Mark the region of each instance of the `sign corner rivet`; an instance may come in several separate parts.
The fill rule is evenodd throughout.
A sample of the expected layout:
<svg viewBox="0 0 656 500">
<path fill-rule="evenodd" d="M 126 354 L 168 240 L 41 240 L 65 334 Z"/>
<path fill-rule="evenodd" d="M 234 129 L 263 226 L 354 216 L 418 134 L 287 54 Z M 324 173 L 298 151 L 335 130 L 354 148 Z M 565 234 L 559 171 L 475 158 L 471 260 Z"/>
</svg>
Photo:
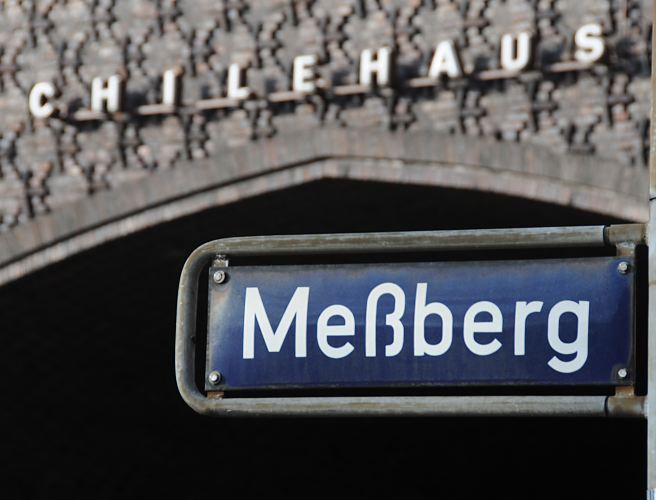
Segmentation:
<svg viewBox="0 0 656 500">
<path fill-rule="evenodd" d="M 215 385 L 219 384 L 222 378 L 222 376 L 220 372 L 216 371 L 212 371 L 208 376 L 208 378 L 209 382 L 213 385 Z"/>
<path fill-rule="evenodd" d="M 618 368 L 617 374 L 619 378 L 624 379 L 628 376 L 628 370 L 625 368 L 620 368 L 619 370 Z"/>
<path fill-rule="evenodd" d="M 619 273 L 622 274 L 627 274 L 630 270 L 630 265 L 628 262 L 624 261 L 623 261 L 619 263 L 617 268 Z"/>
<path fill-rule="evenodd" d="M 226 278 L 226 274 L 225 271 L 219 270 L 218 270 L 214 272 L 213 277 L 213 281 L 218 284 L 220 284 L 224 282 Z"/>
</svg>

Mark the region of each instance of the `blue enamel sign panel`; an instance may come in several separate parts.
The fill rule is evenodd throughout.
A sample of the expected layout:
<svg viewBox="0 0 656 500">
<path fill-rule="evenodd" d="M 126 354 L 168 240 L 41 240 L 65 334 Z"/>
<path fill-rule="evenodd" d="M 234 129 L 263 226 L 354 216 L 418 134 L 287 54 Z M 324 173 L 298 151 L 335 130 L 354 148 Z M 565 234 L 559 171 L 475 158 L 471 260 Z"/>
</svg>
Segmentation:
<svg viewBox="0 0 656 500">
<path fill-rule="evenodd" d="M 241 267 L 225 268 L 226 278 L 220 285 L 210 279 L 210 294 L 207 373 L 220 372 L 221 383 L 207 388 L 214 390 L 377 387 L 540 385 L 619 385 L 632 382 L 634 265 L 631 259 L 611 257 L 577 259 L 510 261 Z"/>
</svg>

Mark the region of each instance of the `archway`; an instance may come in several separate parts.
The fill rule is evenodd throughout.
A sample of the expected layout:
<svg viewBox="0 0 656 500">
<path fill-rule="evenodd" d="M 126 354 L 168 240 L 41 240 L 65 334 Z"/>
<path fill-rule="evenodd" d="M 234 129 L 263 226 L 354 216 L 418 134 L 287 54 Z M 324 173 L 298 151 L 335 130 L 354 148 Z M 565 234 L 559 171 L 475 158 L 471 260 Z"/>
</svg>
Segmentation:
<svg viewBox="0 0 656 500">
<path fill-rule="evenodd" d="M 190 162 L 177 168 L 154 173 L 144 178 L 61 207 L 49 214 L 38 217 L 0 236 L 0 285 L 91 248 L 154 226 L 265 193 L 328 179 L 392 183 L 404 185 L 429 186 L 517 198 L 600 215 L 599 219 L 641 221 L 646 219 L 645 172 L 641 169 L 618 168 L 614 163 L 590 157 L 567 154 L 559 155 L 539 146 L 498 142 L 468 137 L 435 135 L 429 131 L 409 131 L 398 133 L 381 130 L 339 129 L 323 129 L 260 141 L 226 152 L 223 156 Z M 463 227 L 451 214 L 448 221 L 435 222 L 440 227 Z M 513 225 L 512 218 L 498 218 L 499 226 Z M 537 217 L 523 221 L 523 225 L 540 225 Z M 563 218 L 561 224 L 574 223 Z M 449 209 L 450 214 L 463 212 Z"/>
<path fill-rule="evenodd" d="M 0 289 L 5 329 L 2 361 L 10 432 L 3 446 L 11 454 L 13 480 L 22 485 L 25 497 L 41 497 L 58 490 L 96 498 L 163 493 L 168 496 L 199 496 L 209 490 L 235 496 L 284 493 L 291 483 L 312 495 L 319 485 L 324 493 L 342 495 L 470 498 L 502 490 L 506 499 L 553 498 L 567 488 L 572 497 L 587 495 L 637 497 L 642 493 L 642 465 L 636 461 L 644 452 L 625 453 L 626 442 L 642 442 L 643 421 L 555 420 L 217 420 L 198 417 L 182 401 L 175 386 L 173 367 L 173 330 L 177 281 L 184 258 L 196 245 L 208 239 L 245 234 L 364 231 L 458 227 L 494 227 L 504 220 L 510 225 L 598 224 L 611 221 L 605 216 L 523 199 L 471 191 L 389 183 L 322 179 L 232 203 L 117 238 L 28 275 Z M 614 477 L 612 482 L 598 482 L 598 477 Z"/>
</svg>

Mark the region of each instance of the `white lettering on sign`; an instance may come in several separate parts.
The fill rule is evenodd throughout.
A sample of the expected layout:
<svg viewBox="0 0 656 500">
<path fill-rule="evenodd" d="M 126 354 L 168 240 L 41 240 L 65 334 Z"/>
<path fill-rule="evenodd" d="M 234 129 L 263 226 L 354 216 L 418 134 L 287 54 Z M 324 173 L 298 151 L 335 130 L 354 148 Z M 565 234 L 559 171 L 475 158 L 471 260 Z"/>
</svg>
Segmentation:
<svg viewBox="0 0 656 500">
<path fill-rule="evenodd" d="M 351 336 L 355 335 L 355 322 L 353 314 L 346 306 L 340 305 L 333 305 L 326 308 L 320 315 L 317 322 L 317 338 L 320 349 L 327 356 L 334 359 L 339 359 L 345 357 L 355 349 L 349 341 L 338 347 L 335 347 L 328 342 L 328 337 L 341 336 Z M 334 325 L 328 324 L 332 317 L 341 317 L 344 324 Z"/>
<path fill-rule="evenodd" d="M 550 367 L 559 372 L 564 373 L 572 373 L 577 371 L 586 363 L 588 352 L 588 333 L 589 311 L 589 301 L 583 301 L 577 302 L 566 300 L 558 303 L 553 307 L 549 313 L 548 320 L 548 338 L 550 346 L 559 354 L 564 355 L 575 355 L 575 358 L 570 361 L 563 361 L 555 356 L 548 363 Z M 566 313 L 570 313 L 575 315 L 577 319 L 577 334 L 575 339 L 571 342 L 564 342 L 560 337 L 559 325 L 561 316 Z"/>
<path fill-rule="evenodd" d="M 482 301 L 474 304 L 467 311 L 464 318 L 463 334 L 465 343 L 469 350 L 473 353 L 480 356 L 485 356 L 493 354 L 501 348 L 501 343 L 495 338 L 488 342 L 482 343 L 476 340 L 475 333 L 502 333 L 503 323 L 501 310 L 494 303 L 487 301 Z M 476 318 L 481 313 L 491 316 L 491 321 L 477 321 Z"/>
<path fill-rule="evenodd" d="M 451 347 L 453 336 L 453 317 L 451 311 L 444 304 L 437 302 L 426 304 L 427 283 L 419 283 L 417 286 L 416 295 L 414 321 L 414 356 L 421 356 L 426 355 L 435 356 L 443 355 Z M 437 344 L 431 344 L 426 341 L 425 334 L 425 319 L 432 314 L 440 317 L 442 326 L 441 339 Z"/>
<path fill-rule="evenodd" d="M 295 323 L 295 358 L 307 358 L 307 333 L 310 287 L 297 287 L 274 331 L 257 287 L 247 287 L 244 310 L 243 359 L 255 359 L 256 324 L 269 354 L 280 352 L 292 324 Z M 546 364 L 557 372 L 567 374 L 576 372 L 584 366 L 588 357 L 589 317 L 589 301 L 561 300 L 548 311 L 546 338 L 555 354 Z M 385 342 L 385 357 L 397 356 L 403 350 L 405 333 L 402 319 L 406 305 L 406 294 L 398 284 L 387 282 L 375 286 L 367 296 L 364 319 L 365 357 L 377 357 L 377 343 Z M 446 304 L 439 302 L 427 302 L 427 283 L 417 283 L 414 311 L 413 356 L 440 356 L 446 354 L 453 344 L 454 319 L 452 312 Z M 473 354 L 481 357 L 493 355 L 503 347 L 503 316 L 499 307 L 491 301 L 477 301 L 466 310 L 462 324 L 463 345 Z M 334 304 L 325 308 L 318 316 L 316 332 L 319 349 L 327 358 L 340 359 L 349 356 L 356 349 L 350 341 L 337 339 L 358 335 L 353 311 L 344 305 Z M 544 303 L 540 301 L 516 301 L 514 315 L 514 356 L 526 355 L 526 324 L 532 316 L 542 313 Z M 567 342 L 561 336 L 561 319 L 566 313 L 576 318 L 576 336 Z M 439 341 L 431 344 L 426 338 L 426 319 L 432 315 L 439 317 L 441 324 L 437 332 Z M 379 301 L 386 295 L 392 299 L 391 311 L 385 315 L 384 328 L 379 328 L 377 321 Z M 387 301 L 386 311 L 391 307 Z"/>
<path fill-rule="evenodd" d="M 279 352 L 293 321 L 295 322 L 295 357 L 306 357 L 307 353 L 306 341 L 307 327 L 307 314 L 309 295 L 309 287 L 303 287 L 297 288 L 288 305 L 274 333 L 271 324 L 264 308 L 258 288 L 250 288 L 246 290 L 244 321 L 243 359 L 254 359 L 254 341 L 255 323 L 257 322 L 269 352 Z"/>
<path fill-rule="evenodd" d="M 394 309 L 387 315 L 385 324 L 392 327 L 393 337 L 393 342 L 385 347 L 385 356 L 390 357 L 398 355 L 403 346 L 404 329 L 401 319 L 405 309 L 405 295 L 402 289 L 398 285 L 391 283 L 384 283 L 375 287 L 370 293 L 367 300 L 365 330 L 365 355 L 368 357 L 376 357 L 376 319 L 378 302 L 383 295 L 390 294 L 394 299 Z"/>
<path fill-rule="evenodd" d="M 499 65 L 505 72 L 499 72 L 496 78 L 511 78 L 520 71 L 530 67 L 533 50 L 533 34 L 528 31 L 515 34 L 502 34 L 499 40 Z M 361 87 L 354 92 L 367 92 L 374 86 L 383 87 L 392 84 L 392 50 L 388 47 L 364 49 L 360 54 L 357 80 Z M 464 73 L 456 45 L 453 40 L 443 40 L 437 44 L 430 58 L 430 63 L 426 72 L 416 77 L 432 80 L 462 78 Z M 584 65 L 592 65 L 601 59 L 605 52 L 605 44 L 602 25 L 591 23 L 579 27 L 574 34 L 572 58 Z M 115 113 L 123 110 L 122 81 L 118 74 L 105 79 L 98 77 L 93 79 L 91 86 L 91 111 Z M 316 67 L 320 62 L 317 55 L 297 55 L 293 61 L 290 87 L 295 93 L 289 99 L 299 99 L 310 93 L 317 91 Z M 233 62 L 228 66 L 225 85 L 225 97 L 239 101 L 253 97 L 266 98 L 266 95 L 258 96 L 249 88 L 244 68 Z M 29 96 L 28 108 L 33 117 L 43 119 L 51 116 L 56 108 L 47 101 L 55 95 L 51 82 L 38 82 L 33 86 Z M 168 69 L 163 74 L 162 104 L 166 105 L 158 113 L 171 113 L 169 106 L 188 105 L 179 102 L 180 70 Z M 202 109 L 212 109 L 214 98 L 208 98 L 206 104 Z M 222 103 L 221 107 L 239 106 L 239 103 Z"/>
<path fill-rule="evenodd" d="M 515 320 L 515 349 L 514 354 L 517 356 L 521 356 L 525 355 L 525 331 L 526 321 L 529 315 L 533 313 L 537 313 L 542 310 L 543 302 L 539 301 L 525 302 L 521 301 L 516 303 Z"/>
</svg>

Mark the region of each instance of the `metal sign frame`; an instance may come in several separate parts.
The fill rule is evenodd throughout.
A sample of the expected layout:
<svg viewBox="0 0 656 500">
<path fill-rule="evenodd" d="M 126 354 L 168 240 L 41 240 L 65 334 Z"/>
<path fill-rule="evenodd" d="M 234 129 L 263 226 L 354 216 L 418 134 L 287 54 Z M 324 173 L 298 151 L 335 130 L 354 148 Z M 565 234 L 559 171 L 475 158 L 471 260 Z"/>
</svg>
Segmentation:
<svg viewBox="0 0 656 500">
<path fill-rule="evenodd" d="M 635 396 L 633 387 L 617 387 L 615 396 L 378 396 L 318 397 L 222 397 L 221 393 L 204 394 L 197 386 L 195 380 L 195 343 L 197 304 L 200 275 L 207 265 L 227 266 L 229 257 L 251 257 L 376 254 L 431 252 L 610 247 L 615 247 L 617 256 L 633 256 L 636 245 L 645 243 L 645 225 L 628 225 L 478 230 L 287 236 L 246 237 L 217 240 L 202 245 L 193 252 L 184 265 L 179 284 L 176 327 L 175 362 L 177 384 L 183 398 L 197 413 L 227 416 L 288 416 L 301 415 L 324 416 L 401 416 L 420 415 L 443 416 L 564 416 L 645 417 L 645 397 Z"/>
<path fill-rule="evenodd" d="M 651 94 L 650 132 L 649 171 L 649 188 L 648 197 L 649 221 L 647 225 L 646 236 L 649 250 L 648 261 L 648 329 L 647 362 L 647 391 L 648 397 L 656 398 L 656 107 L 654 103 L 656 99 L 656 34 L 653 29 L 656 18 L 656 8 L 652 8 L 652 35 Z M 647 431 L 647 500 L 656 500 L 656 403 L 646 405 Z M 656 0 L 652 0 L 652 7 L 656 7 Z"/>
</svg>

